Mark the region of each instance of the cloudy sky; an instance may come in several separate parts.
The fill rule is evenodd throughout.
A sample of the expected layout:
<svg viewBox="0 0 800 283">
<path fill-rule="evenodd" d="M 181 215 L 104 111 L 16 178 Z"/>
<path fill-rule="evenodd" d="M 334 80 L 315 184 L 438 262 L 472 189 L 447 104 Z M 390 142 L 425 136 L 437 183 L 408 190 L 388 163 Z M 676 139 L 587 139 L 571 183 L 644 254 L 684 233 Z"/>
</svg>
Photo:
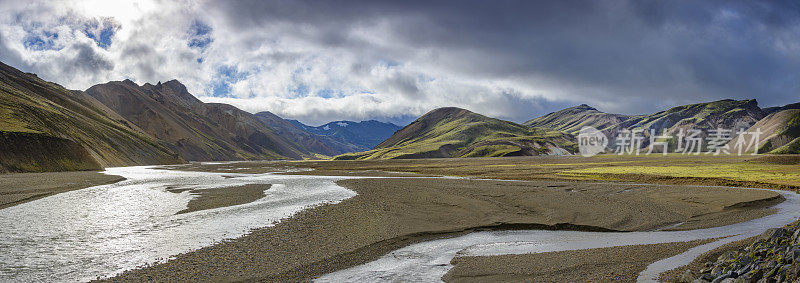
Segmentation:
<svg viewBox="0 0 800 283">
<path fill-rule="evenodd" d="M 374 119 L 404 123 L 438 106 L 459 106 L 487 115 L 519 122 L 583 102 L 605 111 L 630 114 L 654 112 L 670 106 L 728 98 L 757 98 L 762 107 L 800 102 L 800 8 L 797 1 L 465 1 L 116 1 L 41 2 L 0 0 L 0 61 L 75 90 L 112 80 L 130 79 L 140 84 L 177 79 L 203 101 L 229 103 L 251 112 L 268 111 L 314 125 L 338 119 L 359 120 Z"/>
</svg>

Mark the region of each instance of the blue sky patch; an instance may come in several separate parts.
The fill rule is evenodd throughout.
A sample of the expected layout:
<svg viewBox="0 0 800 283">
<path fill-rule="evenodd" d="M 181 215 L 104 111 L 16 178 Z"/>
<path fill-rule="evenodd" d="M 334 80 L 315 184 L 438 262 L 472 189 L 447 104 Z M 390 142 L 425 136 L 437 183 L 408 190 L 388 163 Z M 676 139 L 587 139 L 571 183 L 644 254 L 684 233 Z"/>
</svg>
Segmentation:
<svg viewBox="0 0 800 283">
<path fill-rule="evenodd" d="M 217 69 L 217 72 L 212 80 L 210 87 L 210 91 L 212 96 L 219 97 L 231 97 L 231 85 L 246 78 L 248 74 L 247 72 L 240 72 L 236 66 L 223 65 Z"/>
<path fill-rule="evenodd" d="M 55 45 L 55 40 L 58 39 L 58 33 L 51 32 L 47 31 L 39 31 L 37 32 L 29 32 L 27 36 L 23 40 L 23 44 L 27 50 L 28 49 L 37 51 L 52 50 L 59 50 L 62 48 Z"/>
<path fill-rule="evenodd" d="M 111 44 L 111 38 L 115 32 L 113 27 L 109 26 L 104 28 L 100 30 L 98 34 L 93 33 L 88 29 L 84 29 L 84 34 L 95 42 L 100 48 L 107 49 Z"/>
<path fill-rule="evenodd" d="M 112 38 L 120 26 L 116 23 L 110 18 L 105 18 L 101 20 L 93 20 L 88 22 L 84 25 L 83 32 L 86 36 L 94 41 L 97 46 L 107 50 L 112 43 Z"/>
<path fill-rule="evenodd" d="M 213 38 L 211 37 L 211 33 L 213 30 L 210 26 L 198 20 L 195 20 L 190 27 L 189 30 L 190 37 L 189 38 L 188 46 L 193 48 L 197 48 L 203 50 L 211 43 L 213 42 Z"/>
<path fill-rule="evenodd" d="M 345 95 L 343 91 L 339 90 L 335 90 L 327 89 L 328 88 L 317 91 L 316 94 L 317 96 L 325 98 L 342 97 L 346 96 Z"/>
<path fill-rule="evenodd" d="M 308 95 L 309 93 L 309 89 L 307 85 L 303 84 L 299 84 L 293 88 L 289 90 L 291 94 L 295 95 L 297 97 L 304 97 Z"/>
</svg>

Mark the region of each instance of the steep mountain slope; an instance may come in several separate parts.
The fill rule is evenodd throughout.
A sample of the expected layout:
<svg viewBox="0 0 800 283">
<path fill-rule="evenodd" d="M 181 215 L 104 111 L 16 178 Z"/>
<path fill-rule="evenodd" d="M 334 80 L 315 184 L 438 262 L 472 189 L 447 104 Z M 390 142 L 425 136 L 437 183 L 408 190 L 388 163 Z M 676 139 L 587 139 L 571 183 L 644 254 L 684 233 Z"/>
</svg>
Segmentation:
<svg viewBox="0 0 800 283">
<path fill-rule="evenodd" d="M 764 117 L 765 113 L 759 108 L 756 100 L 733 100 L 727 99 L 711 102 L 679 106 L 652 114 L 630 116 L 604 113 L 586 105 L 569 108 L 546 115 L 526 122 L 527 125 L 545 127 L 575 133 L 585 126 L 591 126 L 600 130 L 609 137 L 609 147 L 615 147 L 617 138 L 622 130 L 640 130 L 645 138 L 642 143 L 642 147 L 649 147 L 650 130 L 655 130 L 657 135 L 661 135 L 666 130 L 667 136 L 675 136 L 681 131 L 692 129 L 702 130 L 702 134 L 697 137 L 705 138 L 708 130 L 720 128 L 734 130 L 749 128 Z M 677 139 L 661 139 L 670 144 L 670 150 L 675 150 Z"/>
<path fill-rule="evenodd" d="M 573 134 L 577 134 L 584 126 L 590 126 L 601 130 L 618 125 L 631 118 L 625 115 L 604 113 L 596 109 L 585 104 L 568 108 L 539 117 L 528 121 L 522 124 L 527 126 L 549 128 L 567 132 Z"/>
<path fill-rule="evenodd" d="M 277 134 L 285 138 L 298 144 L 310 152 L 327 156 L 334 156 L 344 153 L 362 150 L 360 146 L 338 140 L 331 137 L 318 135 L 302 129 L 295 124 L 276 115 L 267 111 L 255 113 L 255 117 L 262 123 L 269 127 Z"/>
<path fill-rule="evenodd" d="M 748 128 L 764 117 L 764 113 L 758 106 L 756 99 L 738 101 L 728 99 L 711 102 L 680 106 L 676 107 L 650 115 L 640 116 L 641 120 L 632 126 L 633 128 L 656 129 L 669 129 L 673 131 L 680 128 L 709 129 L 719 128 L 734 129 Z"/>
<path fill-rule="evenodd" d="M 329 137 L 343 143 L 355 145 L 356 147 L 355 151 L 362 151 L 371 149 L 378 145 L 397 131 L 402 128 L 391 123 L 385 123 L 373 120 L 357 122 L 347 121 L 335 121 L 316 127 L 309 126 L 295 120 L 288 120 L 297 127 L 304 130 L 317 135 Z"/>
<path fill-rule="evenodd" d="M 165 142 L 169 148 L 180 154 L 184 159 L 194 161 L 214 161 L 225 160 L 301 158 L 304 151 L 294 144 L 278 136 L 260 122 L 253 115 L 230 106 L 217 104 L 205 104 L 190 94 L 180 82 L 173 80 L 165 83 L 137 85 L 129 80 L 96 85 L 90 88 L 86 92 L 151 135 Z"/>
<path fill-rule="evenodd" d="M 103 166 L 122 166 L 152 164 L 167 164 L 183 162 L 177 155 L 96 100 L 83 92 L 68 90 L 54 83 L 44 81 L 33 74 L 27 74 L 0 62 L 0 131 L 3 137 L 0 141 L 0 172 L 31 172 L 99 169 Z"/>
<path fill-rule="evenodd" d="M 337 156 L 336 159 L 369 159 L 465 157 L 513 156 L 551 154 L 568 154 L 575 151 L 576 147 L 573 136 L 557 131 L 534 128 L 477 114 L 464 109 L 449 107 L 432 110 L 407 126 L 400 130 L 370 151 Z"/>
<path fill-rule="evenodd" d="M 773 113 L 758 122 L 748 129 L 747 132 L 754 132 L 759 129 L 762 132 L 758 146 L 758 153 L 795 154 L 800 153 L 800 109 L 789 109 Z M 744 152 L 746 147 L 750 142 L 752 135 L 743 135 L 736 138 L 729 143 L 729 147 L 733 149 L 739 149 L 734 145 L 741 144 L 745 146 L 742 149 Z M 745 151 L 752 152 L 752 149 Z"/>
<path fill-rule="evenodd" d="M 778 107 L 773 107 L 763 108 L 764 113 L 767 115 L 771 114 L 785 110 L 796 109 L 800 109 L 800 103 L 792 103 L 794 104 L 790 104 Z"/>
<path fill-rule="evenodd" d="M 735 131 L 748 128 L 764 118 L 764 112 L 759 108 L 756 99 L 738 101 L 728 99 L 718 101 L 679 106 L 649 115 L 639 116 L 627 121 L 637 120 L 635 124 L 626 128 L 631 130 L 640 129 L 644 130 L 646 139 L 643 143 L 643 147 L 649 146 L 649 131 L 654 129 L 659 136 L 665 129 L 668 136 L 674 137 L 660 141 L 668 142 L 671 152 L 677 147 L 677 136 L 682 131 L 687 132 L 693 129 L 702 131 L 697 137 L 706 140 L 711 130 L 720 129 Z M 708 150 L 708 143 L 704 141 L 701 151 Z M 609 131 L 615 138 L 617 133 Z"/>
<path fill-rule="evenodd" d="M 234 135 L 233 141 L 235 145 L 250 152 L 258 152 L 264 148 L 277 152 L 284 156 L 292 158 L 299 158 L 309 153 L 306 149 L 298 145 L 291 140 L 277 134 L 269 127 L 263 124 L 255 115 L 237 108 L 231 105 L 218 103 L 207 103 L 206 106 L 206 114 L 208 118 L 217 123 L 222 127 L 231 131 Z"/>
</svg>

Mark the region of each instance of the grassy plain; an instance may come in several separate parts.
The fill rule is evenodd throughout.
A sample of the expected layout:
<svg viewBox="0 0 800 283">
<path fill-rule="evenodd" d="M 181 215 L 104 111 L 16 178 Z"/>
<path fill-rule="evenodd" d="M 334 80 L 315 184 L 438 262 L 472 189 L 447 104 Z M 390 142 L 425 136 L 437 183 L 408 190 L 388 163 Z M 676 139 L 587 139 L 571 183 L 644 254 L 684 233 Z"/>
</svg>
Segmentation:
<svg viewBox="0 0 800 283">
<path fill-rule="evenodd" d="M 599 155 L 588 158 L 575 156 L 480 158 L 395 160 L 342 161 L 288 161 L 268 163 L 260 162 L 239 163 L 232 165 L 201 166 L 203 170 L 218 170 L 226 167 L 251 167 L 249 172 L 256 173 L 265 170 L 270 170 L 270 166 L 283 167 L 311 168 L 315 170 L 291 174 L 336 175 L 360 175 L 379 172 L 386 174 L 411 173 L 426 175 L 518 180 L 564 180 L 579 181 L 594 180 L 670 184 L 716 185 L 794 190 L 800 189 L 800 155 L 768 155 L 750 156 L 723 155 L 719 156 L 707 155 L 642 155 L 638 156 L 622 155 Z"/>
<path fill-rule="evenodd" d="M 374 260 L 392 250 L 417 242 L 436 238 L 456 236 L 478 230 L 535 229 L 603 229 L 623 231 L 646 231 L 684 223 L 671 229 L 682 230 L 721 226 L 757 218 L 774 212 L 769 206 L 781 201 L 773 192 L 714 187 L 697 187 L 688 185 L 736 185 L 773 188 L 797 189 L 800 180 L 794 177 L 800 171 L 799 158 L 790 156 L 604 156 L 589 157 L 541 157 L 339 161 L 261 161 L 205 164 L 197 163 L 168 167 L 172 169 L 237 173 L 291 172 L 286 174 L 357 176 L 450 176 L 473 177 L 469 179 L 382 178 L 338 181 L 338 184 L 358 192 L 357 196 L 335 205 L 326 205 L 304 211 L 269 228 L 258 229 L 243 237 L 178 256 L 168 262 L 126 272 L 110 281 L 135 281 L 155 278 L 178 281 L 305 281 L 323 274 Z M 602 257 L 591 257 L 575 264 L 584 266 L 613 264 L 620 267 L 619 278 L 635 278 L 643 265 L 656 259 L 642 257 L 630 262 Z M 656 246 L 609 249 L 608 255 L 642 254 L 682 250 L 692 245 L 673 244 Z M 548 259 L 546 254 L 512 261 L 522 265 Z M 674 183 L 679 186 L 646 186 L 635 183 Z M 507 182 L 474 178 L 523 180 L 531 182 Z M 465 278 L 454 272 L 449 279 L 460 280 Z M 630 181 L 634 184 L 621 184 L 605 180 Z M 559 266 L 550 266 L 555 275 L 560 271 Z M 584 275 L 565 275 L 575 280 Z M 486 271 L 485 276 L 503 275 Z M 598 272 L 598 276 L 606 279 L 608 274 Z"/>
</svg>

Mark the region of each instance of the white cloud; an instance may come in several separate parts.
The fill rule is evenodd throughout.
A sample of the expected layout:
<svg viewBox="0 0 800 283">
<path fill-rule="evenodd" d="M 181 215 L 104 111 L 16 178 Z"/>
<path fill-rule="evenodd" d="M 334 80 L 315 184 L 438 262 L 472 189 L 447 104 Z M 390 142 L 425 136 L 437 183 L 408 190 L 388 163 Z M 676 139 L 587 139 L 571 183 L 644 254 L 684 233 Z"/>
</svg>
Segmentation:
<svg viewBox="0 0 800 283">
<path fill-rule="evenodd" d="M 205 101 L 229 103 L 251 112 L 268 110 L 285 117 L 298 119 L 310 123 L 321 123 L 327 120 L 351 119 L 356 120 L 376 118 L 383 120 L 395 121 L 418 115 L 439 106 L 460 106 L 491 115 L 509 117 L 515 114 L 491 104 L 492 100 L 507 95 L 491 82 L 476 82 L 475 78 L 453 76 L 436 67 L 437 50 L 420 50 L 415 46 L 406 46 L 390 35 L 390 21 L 352 25 L 350 30 L 339 30 L 348 41 L 339 46 L 316 26 L 282 22 L 262 23 L 256 28 L 244 29 L 229 20 L 230 15 L 222 14 L 206 7 L 206 3 L 143 1 L 128 2 L 108 1 L 78 1 L 73 3 L 64 3 L 48 8 L 40 2 L 30 6 L 20 5 L 4 8 L 4 15 L 15 15 L 2 20 L 0 31 L 4 43 L 19 54 L 26 66 L 16 66 L 73 89 L 85 89 L 95 84 L 128 78 L 138 83 L 164 81 L 175 78 L 187 85 L 188 90 Z M 84 34 L 83 24 L 106 18 L 113 19 L 119 26 L 106 50 Z M 43 31 L 58 33 L 55 50 L 32 50 L 23 44 L 26 36 Z M 210 26 L 212 42 L 203 48 L 189 47 L 191 25 L 197 20 Z M 236 71 L 233 77 L 226 77 L 219 72 L 223 67 Z M 228 91 L 227 95 L 214 94 L 215 87 Z M 0 59 L 7 62 L 16 60 L 5 53 Z"/>
<path fill-rule="evenodd" d="M 203 101 L 229 103 L 251 112 L 266 111 L 312 124 L 342 119 L 404 121 L 440 106 L 464 107 L 486 115 L 520 121 L 574 104 L 588 103 L 609 111 L 646 112 L 674 104 L 728 97 L 758 97 L 781 102 L 781 94 L 797 88 L 797 83 L 770 75 L 780 71 L 788 76 L 798 73 L 797 39 L 790 36 L 798 29 L 796 24 L 778 28 L 754 27 L 744 39 L 729 32 L 742 29 L 736 24 L 761 21 L 753 13 L 714 12 L 706 23 L 701 14 L 697 19 L 669 13 L 676 9 L 660 7 L 662 14 L 650 17 L 648 10 L 635 3 L 606 6 L 600 3 L 576 9 L 568 4 L 538 3 L 535 7 L 490 5 L 480 1 L 460 4 L 402 5 L 397 2 L 349 3 L 306 3 L 302 1 L 86 1 L 26 3 L 0 0 L 0 60 L 73 89 L 87 89 L 90 85 L 128 78 L 141 83 L 177 79 Z M 86 25 L 111 20 L 115 28 L 110 45 L 103 48 L 85 33 Z M 723 61 L 743 54 L 767 63 L 757 66 Z M 30 37 L 46 39 L 39 51 L 24 44 Z M 763 46 L 737 46 L 762 37 L 768 39 Z M 97 35 L 103 27 L 93 27 L 89 33 Z M 708 64 L 722 60 L 726 65 Z M 505 17 L 486 17 L 501 13 Z M 698 7 L 709 11 L 716 7 Z"/>
</svg>

